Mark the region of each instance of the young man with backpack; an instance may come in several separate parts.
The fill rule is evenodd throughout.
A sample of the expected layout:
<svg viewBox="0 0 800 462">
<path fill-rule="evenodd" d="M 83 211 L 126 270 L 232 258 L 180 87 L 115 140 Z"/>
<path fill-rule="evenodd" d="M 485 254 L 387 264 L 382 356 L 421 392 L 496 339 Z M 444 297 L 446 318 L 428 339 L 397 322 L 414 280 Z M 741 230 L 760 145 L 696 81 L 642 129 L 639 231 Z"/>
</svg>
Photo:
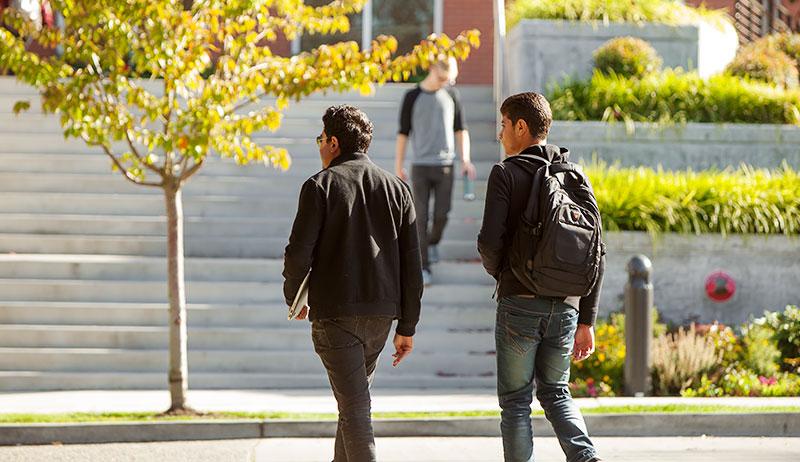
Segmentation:
<svg viewBox="0 0 800 462">
<path fill-rule="evenodd" d="M 501 431 L 506 462 L 533 462 L 533 444 L 530 414 L 534 390 L 569 462 L 592 462 L 600 460 L 589 436 L 582 415 L 572 399 L 568 384 L 571 359 L 584 360 L 594 352 L 594 325 L 604 270 L 604 248 L 600 238 L 600 217 L 591 187 L 578 166 L 568 162 L 569 150 L 546 143 L 552 119 L 549 102 L 541 95 L 529 92 L 511 96 L 501 105 L 502 125 L 498 136 L 508 157 L 494 166 L 489 176 L 483 222 L 478 238 L 478 248 L 485 270 L 497 280 L 496 346 L 499 402 L 501 409 Z"/>
</svg>

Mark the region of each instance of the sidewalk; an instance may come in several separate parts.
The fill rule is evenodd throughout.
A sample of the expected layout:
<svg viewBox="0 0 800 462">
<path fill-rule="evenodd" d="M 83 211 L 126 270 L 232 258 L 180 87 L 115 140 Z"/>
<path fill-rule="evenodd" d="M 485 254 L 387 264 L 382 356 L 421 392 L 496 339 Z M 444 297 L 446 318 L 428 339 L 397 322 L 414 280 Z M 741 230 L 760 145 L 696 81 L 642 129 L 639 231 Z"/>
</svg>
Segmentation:
<svg viewBox="0 0 800 462">
<path fill-rule="evenodd" d="M 0 413 L 143 412 L 164 410 L 169 407 L 169 393 L 165 390 L 139 391 L 90 391 L 75 391 L 0 393 Z M 199 410 L 207 411 L 272 412 L 305 413 L 336 413 L 336 404 L 329 390 L 190 390 L 188 397 L 190 405 Z M 375 389 L 373 393 L 373 412 L 419 412 L 486 411 L 499 410 L 493 389 L 461 389 L 451 390 L 429 389 Z M 581 408 L 604 406 L 690 404 L 695 405 L 718 405 L 748 407 L 773 406 L 800 406 L 800 397 L 774 398 L 743 398 L 619 397 L 615 398 L 576 398 L 576 403 Z M 533 408 L 539 410 L 538 403 L 534 399 Z"/>
<path fill-rule="evenodd" d="M 124 444 L 0 447 L 0 460 L 7 462 L 29 462 L 36 461 L 59 462 L 89 461 L 172 462 L 315 462 L 332 459 L 334 440 L 327 438 L 318 439 L 294 438 L 290 439 L 243 440 Z M 800 460 L 800 438 L 719 438 L 705 437 L 683 438 L 601 438 L 592 439 L 599 452 L 607 461 L 622 462 L 710 462 L 714 461 L 737 462 L 783 462 Z M 376 445 L 379 461 L 391 462 L 502 462 L 502 443 L 499 437 L 485 438 L 377 438 Z M 534 448 L 537 462 L 563 462 L 565 458 L 556 439 L 536 435 Z"/>
</svg>

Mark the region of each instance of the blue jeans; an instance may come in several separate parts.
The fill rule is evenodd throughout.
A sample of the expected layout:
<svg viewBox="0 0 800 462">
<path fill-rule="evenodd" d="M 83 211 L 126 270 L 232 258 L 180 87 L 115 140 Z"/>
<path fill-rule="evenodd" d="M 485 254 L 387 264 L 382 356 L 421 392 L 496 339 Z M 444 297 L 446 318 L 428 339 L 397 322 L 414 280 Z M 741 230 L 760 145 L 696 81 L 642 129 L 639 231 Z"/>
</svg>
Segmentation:
<svg viewBox="0 0 800 462">
<path fill-rule="evenodd" d="M 578 315 L 577 310 L 564 303 L 545 299 L 511 296 L 502 298 L 498 305 L 495 336 L 496 340 L 499 403 L 501 408 L 501 431 L 506 462 L 533 462 L 533 438 L 530 413 L 534 389 L 547 418 L 552 426 L 568 462 L 590 462 L 598 456 L 589 437 L 582 415 L 573 401 L 568 387 L 570 364 Z"/>
</svg>

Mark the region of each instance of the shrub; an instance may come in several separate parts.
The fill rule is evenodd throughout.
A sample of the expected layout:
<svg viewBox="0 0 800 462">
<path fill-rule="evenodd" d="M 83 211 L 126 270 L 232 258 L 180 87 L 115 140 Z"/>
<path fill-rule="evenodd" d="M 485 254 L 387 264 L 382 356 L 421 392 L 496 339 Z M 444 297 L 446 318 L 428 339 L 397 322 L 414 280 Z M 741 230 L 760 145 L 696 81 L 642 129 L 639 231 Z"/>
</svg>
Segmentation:
<svg viewBox="0 0 800 462">
<path fill-rule="evenodd" d="M 791 371 L 800 372 L 800 309 L 796 306 L 787 306 L 783 312 L 765 312 L 765 316 L 762 318 L 763 324 L 770 327 L 773 332 L 773 340 L 777 349 L 779 350 L 781 359 L 781 364 L 784 370 Z M 761 322 L 759 319 L 755 322 Z"/>
<path fill-rule="evenodd" d="M 766 36 L 753 43 L 758 46 L 778 50 L 784 53 L 794 61 L 800 71 L 800 34 L 796 33 L 781 33 Z"/>
<path fill-rule="evenodd" d="M 737 170 L 710 171 L 667 171 L 649 168 L 625 168 L 600 162 L 585 166 L 585 170 L 594 188 L 604 227 L 612 231 L 647 231 L 653 234 L 664 232 L 715 233 L 797 234 L 800 230 L 800 175 L 789 167 L 772 171 L 743 167 Z M 791 342 L 800 342 L 796 333 Z M 792 319 L 797 316 L 793 310 Z"/>
<path fill-rule="evenodd" d="M 748 45 L 739 51 L 734 59 L 726 68 L 726 72 L 734 76 L 742 77 L 765 82 L 785 88 L 794 88 L 798 86 L 798 71 L 796 61 L 782 51 L 769 45 L 765 42 L 756 42 Z"/>
<path fill-rule="evenodd" d="M 623 391 L 623 368 L 625 356 L 624 315 L 620 313 L 612 313 L 608 319 L 599 321 L 595 325 L 595 353 L 583 361 L 572 363 L 571 374 L 573 381 L 582 385 L 578 385 L 577 391 L 584 390 L 589 394 L 582 396 L 591 396 L 592 387 L 599 392 L 603 390 L 602 384 L 606 384 L 613 393 L 620 395 Z M 586 381 L 594 386 L 589 387 Z"/>
<path fill-rule="evenodd" d="M 623 393 L 624 389 L 623 369 L 626 351 L 625 340 L 625 315 L 621 313 L 611 313 L 607 319 L 598 321 L 595 325 L 595 352 L 584 361 L 572 363 L 571 372 L 573 394 L 577 396 L 614 396 Z M 658 312 L 653 308 L 653 331 L 655 338 L 666 332 L 666 325 L 659 322 Z"/>
<path fill-rule="evenodd" d="M 652 351 L 652 367 L 653 389 L 656 394 L 667 395 L 675 394 L 700 383 L 702 376 L 718 364 L 721 356 L 716 350 L 713 342 L 706 337 L 696 334 L 694 324 L 688 329 L 680 329 L 676 333 L 662 335 L 654 340 Z"/>
<path fill-rule="evenodd" d="M 571 393 L 574 397 L 590 397 L 594 398 L 599 397 L 613 397 L 617 395 L 612 386 L 612 385 L 603 380 L 596 381 L 590 377 L 585 379 L 578 378 L 573 381 L 569 385 Z"/>
<path fill-rule="evenodd" d="M 731 367 L 718 377 L 710 377 L 704 374 L 697 386 L 683 390 L 680 396 L 689 397 L 712 397 L 735 396 L 762 396 L 767 397 L 790 396 L 800 396 L 800 375 L 788 373 L 782 373 L 772 377 L 760 376 L 750 370 Z"/>
<path fill-rule="evenodd" d="M 779 371 L 779 362 L 781 354 L 773 340 L 775 332 L 770 326 L 765 324 L 763 318 L 743 327 L 742 331 L 743 335 L 743 346 L 742 365 L 759 376 L 764 376 L 771 377 Z"/>
<path fill-rule="evenodd" d="M 652 122 L 666 124 L 693 122 L 722 123 L 739 123 L 800 124 L 800 90 L 782 90 L 764 83 L 748 81 L 731 75 L 718 75 L 705 80 L 693 72 L 688 73 L 678 70 L 667 70 L 640 78 L 633 79 L 618 75 L 606 75 L 596 71 L 590 80 L 569 82 L 552 87 L 548 93 L 554 119 L 584 121 L 591 120 L 637 122 Z"/>
<path fill-rule="evenodd" d="M 732 328 L 715 322 L 713 324 L 702 326 L 697 324 L 696 330 L 699 335 L 704 335 L 714 344 L 715 350 L 720 356 L 721 359 L 718 370 L 723 370 L 730 366 L 739 364 L 744 350 L 741 341 L 734 332 Z"/>
<path fill-rule="evenodd" d="M 726 21 L 724 13 L 719 11 L 710 11 L 702 7 L 698 8 L 689 7 L 681 3 L 670 0 L 515 0 L 509 4 L 507 9 L 508 27 L 512 27 L 522 19 L 545 19 L 587 21 L 620 22 L 653 22 L 673 25 L 694 24 L 704 21 L 714 23 Z"/>
<path fill-rule="evenodd" d="M 595 69 L 606 74 L 613 73 L 627 77 L 639 77 L 660 70 L 662 61 L 655 49 L 646 41 L 632 37 L 620 37 L 609 41 L 595 51 L 593 55 Z"/>
</svg>

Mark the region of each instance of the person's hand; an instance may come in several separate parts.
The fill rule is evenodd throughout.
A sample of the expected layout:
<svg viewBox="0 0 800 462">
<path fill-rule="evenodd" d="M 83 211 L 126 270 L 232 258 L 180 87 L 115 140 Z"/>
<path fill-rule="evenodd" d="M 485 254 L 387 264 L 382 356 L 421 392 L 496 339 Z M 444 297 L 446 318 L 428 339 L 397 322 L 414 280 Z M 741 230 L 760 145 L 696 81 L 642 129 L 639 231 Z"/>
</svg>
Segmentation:
<svg viewBox="0 0 800 462">
<path fill-rule="evenodd" d="M 471 162 L 467 161 L 462 163 L 462 176 L 465 172 L 467 174 L 469 179 L 471 180 L 475 180 L 477 176 L 475 167 L 474 166 Z"/>
<path fill-rule="evenodd" d="M 402 180 L 406 182 L 408 181 L 408 176 L 407 172 L 405 168 L 397 168 L 396 171 L 396 175 Z"/>
<path fill-rule="evenodd" d="M 304 306 L 301 310 L 300 312 L 295 319 L 296 320 L 304 320 L 307 318 L 308 312 L 308 306 Z"/>
<path fill-rule="evenodd" d="M 577 361 L 581 361 L 589 357 L 595 351 L 595 336 L 593 327 L 585 324 L 578 324 L 575 336 L 573 351 L 573 358 Z"/>
<path fill-rule="evenodd" d="M 407 336 L 403 336 L 399 334 L 395 334 L 394 340 L 394 344 L 396 351 L 392 356 L 394 359 L 392 363 L 393 367 L 397 367 L 400 362 L 413 351 L 413 337 Z"/>
</svg>

